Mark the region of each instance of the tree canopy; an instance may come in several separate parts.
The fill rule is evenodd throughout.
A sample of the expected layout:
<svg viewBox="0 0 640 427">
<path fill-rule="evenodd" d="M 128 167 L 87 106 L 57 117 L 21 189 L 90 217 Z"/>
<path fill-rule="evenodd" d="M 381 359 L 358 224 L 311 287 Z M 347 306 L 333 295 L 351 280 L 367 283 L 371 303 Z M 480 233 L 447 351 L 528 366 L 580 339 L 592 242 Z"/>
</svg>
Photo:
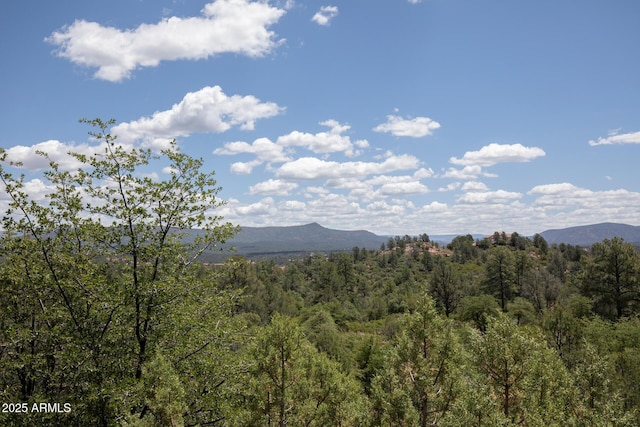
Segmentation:
<svg viewBox="0 0 640 427">
<path fill-rule="evenodd" d="M 548 244 L 542 237 L 500 232 L 476 242 L 470 235 L 457 237 L 444 249 L 426 235 L 390 238 L 378 251 L 354 247 L 345 252 L 309 254 L 281 265 L 272 259 L 255 260 L 231 255 L 221 265 L 199 262 L 201 255 L 232 236 L 237 229 L 217 214 L 222 204 L 213 171 L 202 171 L 202 161 L 181 153 L 175 142 L 159 153 L 120 144 L 108 131 L 114 121 L 86 120 L 99 151 L 92 155 L 70 153 L 82 167 L 68 171 L 52 160 L 44 174 L 45 198 L 32 194 L 4 151 L 0 151 L 0 178 L 8 205 L 2 216 L 0 246 L 0 397 L 4 405 L 0 415 L 1 426 L 59 425 L 136 426 L 487 426 L 631 426 L 640 425 L 640 258 L 635 246 L 616 237 L 587 247 Z M 168 171 L 162 180 L 145 173 L 148 167 Z"/>
</svg>

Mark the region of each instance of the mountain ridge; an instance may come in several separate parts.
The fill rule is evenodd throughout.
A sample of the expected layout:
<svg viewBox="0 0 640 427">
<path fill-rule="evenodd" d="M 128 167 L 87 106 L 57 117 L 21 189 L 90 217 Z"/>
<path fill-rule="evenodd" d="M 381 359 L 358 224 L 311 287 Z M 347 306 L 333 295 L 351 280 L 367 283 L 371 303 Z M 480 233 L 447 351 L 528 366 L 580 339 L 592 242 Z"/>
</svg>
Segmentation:
<svg viewBox="0 0 640 427">
<path fill-rule="evenodd" d="M 551 229 L 538 233 L 550 244 L 561 243 L 584 246 L 589 246 L 597 242 L 615 237 L 622 237 L 626 242 L 633 243 L 640 243 L 640 226 L 636 226 L 620 223 L 604 222 L 600 223 L 580 226 L 576 226 L 559 229 Z"/>
<path fill-rule="evenodd" d="M 292 256 L 317 252 L 331 252 L 350 251 L 354 247 L 376 250 L 388 241 L 391 236 L 378 235 L 366 230 L 339 230 L 327 228 L 316 222 L 307 224 L 290 226 L 274 226 L 258 227 L 240 226 L 240 231 L 231 239 L 218 247 L 227 250 L 217 255 L 209 254 L 217 260 L 228 257 L 230 248 L 234 248 L 235 254 L 251 258 L 279 256 Z M 566 244 L 588 246 L 607 238 L 620 237 L 626 241 L 638 245 L 640 241 L 640 226 L 607 222 L 603 223 L 547 230 L 538 233 L 550 244 Z M 430 235 L 430 239 L 446 245 L 456 236 L 470 234 L 470 233 L 443 235 Z M 472 234 L 476 239 L 483 234 Z"/>
</svg>

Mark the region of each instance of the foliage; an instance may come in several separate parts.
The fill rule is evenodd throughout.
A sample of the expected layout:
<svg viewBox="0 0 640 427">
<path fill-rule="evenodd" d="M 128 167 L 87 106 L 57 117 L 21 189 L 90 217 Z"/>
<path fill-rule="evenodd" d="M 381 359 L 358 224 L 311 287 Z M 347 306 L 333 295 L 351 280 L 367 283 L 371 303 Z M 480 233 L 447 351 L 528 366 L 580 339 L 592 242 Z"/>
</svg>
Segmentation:
<svg viewBox="0 0 640 427">
<path fill-rule="evenodd" d="M 270 259 L 251 261 L 235 255 L 218 266 L 198 262 L 199 256 L 234 234 L 235 228 L 214 213 L 222 205 L 213 173 L 201 172 L 202 162 L 180 152 L 175 144 L 161 153 L 119 145 L 107 129 L 114 123 L 93 120 L 93 137 L 103 151 L 93 156 L 71 153 L 83 167 L 68 172 L 52 161 L 44 173 L 48 193 L 44 202 L 31 197 L 23 177 L 14 176 L 5 152 L 0 151 L 0 179 L 9 204 L 3 215 L 0 248 L 0 394 L 3 402 L 68 402 L 73 410 L 63 413 L 0 413 L 0 425 L 257 426 L 269 425 L 342 426 L 479 426 L 640 425 L 640 257 L 633 246 L 615 237 L 587 248 L 562 244 L 549 246 L 542 237 L 499 232 L 476 242 L 471 235 L 457 237 L 444 250 L 425 235 L 392 237 L 378 251 L 355 247 L 342 253 L 308 255 L 281 265 Z M 144 176 L 144 169 L 158 164 L 171 173 L 160 182 Z"/>
<path fill-rule="evenodd" d="M 229 237 L 234 232 L 230 224 L 218 225 L 220 218 L 211 212 L 222 204 L 215 197 L 219 190 L 211 173 L 200 172 L 202 161 L 180 153 L 175 144 L 156 157 L 148 150 L 123 148 L 107 130 L 114 122 L 86 121 L 98 129 L 90 134 L 104 147 L 102 153 L 90 156 L 70 153 L 83 167 L 74 172 L 64 171 L 52 160 L 45 175 L 50 185 L 46 203 L 40 204 L 25 190 L 24 177 L 16 178 L 2 167 L 0 177 L 10 199 L 9 208 L 2 220 L 2 292 L 9 297 L 2 302 L 3 350 L 0 356 L 3 368 L 2 387 L 4 401 L 53 401 L 70 403 L 73 409 L 63 424 L 106 425 L 133 417 L 142 419 L 154 413 L 152 402 L 166 398 L 159 395 L 148 397 L 140 386 L 145 380 L 145 368 L 159 350 L 168 348 L 172 351 L 156 363 L 172 364 L 175 374 L 170 390 L 180 390 L 178 382 L 193 379 L 184 401 L 193 414 L 216 407 L 215 398 L 201 396 L 202 390 L 212 390 L 220 369 L 214 370 L 210 378 L 203 377 L 201 369 L 211 365 L 211 357 L 225 354 L 224 346 L 231 340 L 229 312 L 235 298 L 234 294 L 219 290 L 210 276 L 198 277 L 199 267 L 194 262 L 199 254 Z M 140 168 L 159 160 L 167 161 L 171 172 L 169 180 L 157 182 L 136 172 Z M 192 242 L 182 242 L 183 230 L 200 228 L 204 232 Z M 173 414 L 156 415 L 156 419 L 180 419 Z M 0 160 L 7 164 L 4 152 Z"/>
</svg>

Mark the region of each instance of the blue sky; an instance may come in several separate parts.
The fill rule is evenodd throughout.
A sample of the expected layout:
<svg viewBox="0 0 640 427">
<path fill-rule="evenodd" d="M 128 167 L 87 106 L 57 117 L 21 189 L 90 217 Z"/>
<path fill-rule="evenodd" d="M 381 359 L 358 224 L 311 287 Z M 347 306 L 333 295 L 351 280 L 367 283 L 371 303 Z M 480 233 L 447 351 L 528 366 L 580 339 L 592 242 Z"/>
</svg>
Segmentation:
<svg viewBox="0 0 640 427">
<path fill-rule="evenodd" d="M 96 148 L 78 118 L 115 118 L 119 123 L 113 130 L 123 144 L 161 149 L 174 137 L 183 151 L 205 160 L 205 169 L 214 170 L 226 205 L 216 212 L 235 224 L 251 226 L 317 223 L 335 229 L 365 229 L 381 234 L 491 233 L 495 230 L 531 234 L 549 229 L 609 221 L 640 225 L 640 183 L 637 163 L 640 158 L 640 3 L 636 1 L 378 0 L 319 1 L 177 0 L 136 0 L 47 2 L 24 0 L 0 4 L 0 52 L 3 58 L 0 105 L 2 125 L 0 144 L 13 160 L 21 161 L 33 196 L 43 200 L 48 186 L 42 179 L 42 162 L 34 150 L 45 150 L 64 167 L 76 168 L 66 155 L 69 150 L 88 152 Z M 165 170 L 140 171 L 163 179 Z M 0 194 L 0 208 L 6 206 L 6 195 Z"/>
</svg>

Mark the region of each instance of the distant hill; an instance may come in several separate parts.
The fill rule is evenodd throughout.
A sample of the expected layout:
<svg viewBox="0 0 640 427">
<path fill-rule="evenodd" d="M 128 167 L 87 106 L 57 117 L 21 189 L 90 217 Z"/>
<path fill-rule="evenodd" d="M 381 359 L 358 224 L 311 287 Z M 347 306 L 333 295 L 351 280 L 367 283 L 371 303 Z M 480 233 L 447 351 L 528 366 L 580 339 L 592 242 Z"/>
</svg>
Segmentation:
<svg viewBox="0 0 640 427">
<path fill-rule="evenodd" d="M 572 227 L 561 229 L 554 229 L 545 231 L 539 234 L 550 244 L 556 243 L 558 244 L 563 243 L 584 246 L 589 246 L 596 242 L 600 242 L 605 239 L 610 239 L 614 237 L 621 237 L 627 242 L 636 244 L 640 243 L 640 226 L 634 226 L 625 224 L 613 223 L 601 223 L 599 224 Z"/>
<path fill-rule="evenodd" d="M 273 256 L 273 255 L 300 254 L 314 252 L 327 252 L 348 251 L 355 247 L 371 249 L 379 249 L 382 243 L 386 243 L 388 238 L 363 230 L 349 231 L 329 229 L 315 223 L 297 226 L 267 227 L 241 227 L 241 231 L 221 247 L 227 249 L 233 246 L 236 254 L 251 258 Z M 205 258 L 210 258 L 206 255 L 214 255 L 213 253 L 205 254 Z M 229 256 L 228 252 L 224 256 Z M 214 257 L 219 259 L 219 255 Z"/>
<path fill-rule="evenodd" d="M 296 226 L 242 227 L 240 232 L 232 239 L 220 246 L 227 251 L 206 251 L 200 261 L 211 262 L 219 262 L 234 254 L 249 258 L 266 258 L 285 259 L 314 252 L 322 252 L 326 253 L 344 251 L 349 251 L 354 247 L 364 248 L 377 250 L 388 241 L 389 236 L 381 236 L 365 230 L 347 231 L 326 228 L 314 222 L 309 224 Z M 640 247 L 640 226 L 611 223 L 603 223 L 584 226 L 547 230 L 540 233 L 549 244 L 560 243 L 584 246 L 589 246 L 606 238 L 621 237 L 626 241 Z M 436 235 L 430 236 L 431 240 L 444 245 L 460 234 Z M 190 234 L 194 236 L 201 233 L 197 230 L 192 230 Z M 472 235 L 476 239 L 482 239 L 483 235 Z M 232 247 L 236 248 L 233 254 L 227 250 Z"/>
</svg>

